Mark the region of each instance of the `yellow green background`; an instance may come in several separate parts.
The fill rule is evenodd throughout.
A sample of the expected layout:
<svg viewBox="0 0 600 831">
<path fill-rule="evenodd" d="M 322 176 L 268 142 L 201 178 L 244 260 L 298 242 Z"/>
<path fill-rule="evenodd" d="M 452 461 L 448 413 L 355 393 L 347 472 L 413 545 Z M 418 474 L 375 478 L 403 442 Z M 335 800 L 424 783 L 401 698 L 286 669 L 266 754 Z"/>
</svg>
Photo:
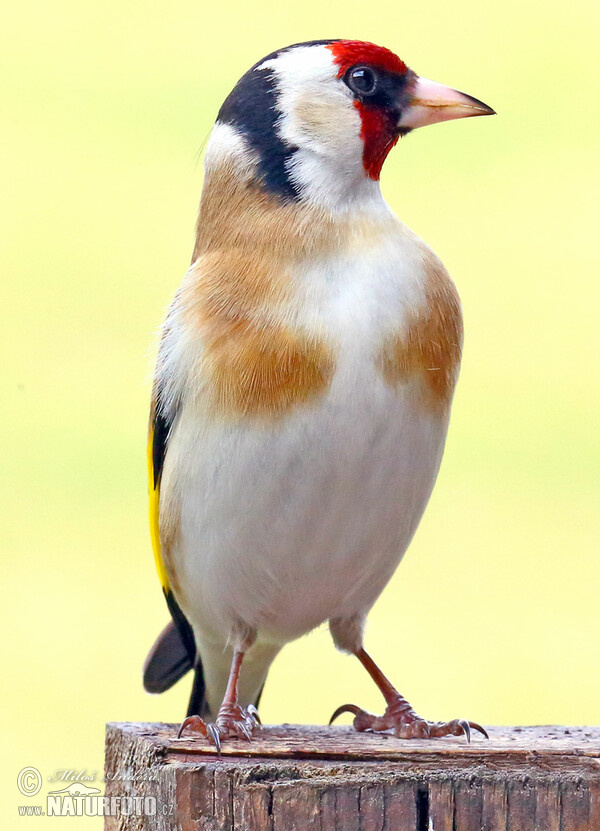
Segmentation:
<svg viewBox="0 0 600 831">
<path fill-rule="evenodd" d="M 222 100 L 242 73 L 262 55 L 291 42 L 338 36 L 372 40 L 389 46 L 419 73 L 469 92 L 495 107 L 499 116 L 434 126 L 402 140 L 383 168 L 383 190 L 398 215 L 432 245 L 454 276 L 464 303 L 467 342 L 445 458 L 430 506 L 406 559 L 370 616 L 366 645 L 416 708 L 430 719 L 466 716 L 484 723 L 599 723 L 600 719 L 598 489 L 599 433 L 598 350 L 599 280 L 598 49 L 600 7 L 596 1 L 483 3 L 477 0 L 366 3 L 362 0 L 242 3 L 23 0 L 3 12 L 0 56 L 2 99 L 1 205 L 2 521 L 2 740 L 3 828 L 23 828 L 15 776 L 27 764 L 48 775 L 63 767 L 102 769 L 104 722 L 114 720 L 180 721 L 185 711 L 188 681 L 159 698 L 145 694 L 140 683 L 142 659 L 168 616 L 155 575 L 146 522 L 145 440 L 154 333 L 189 261 L 202 175 L 200 151 Z M 272 669 L 261 706 L 264 721 L 322 722 L 345 700 L 381 709 L 378 693 L 355 660 L 337 654 L 325 629 L 286 647 Z M 53 828 L 100 827 L 99 820 L 53 820 Z"/>
</svg>

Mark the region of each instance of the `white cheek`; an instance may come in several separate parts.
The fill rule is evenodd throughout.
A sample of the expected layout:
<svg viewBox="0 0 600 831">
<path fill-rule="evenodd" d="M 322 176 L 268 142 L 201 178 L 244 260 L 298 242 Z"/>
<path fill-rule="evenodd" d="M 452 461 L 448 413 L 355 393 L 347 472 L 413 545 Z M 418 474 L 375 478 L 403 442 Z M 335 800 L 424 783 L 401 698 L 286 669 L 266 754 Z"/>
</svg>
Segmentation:
<svg viewBox="0 0 600 831">
<path fill-rule="evenodd" d="M 342 161 L 346 160 L 352 162 L 362 154 L 361 125 L 360 116 L 351 99 L 336 89 L 307 91 L 293 101 L 286 127 L 295 134 L 298 145 Z"/>
<path fill-rule="evenodd" d="M 338 69 L 327 46 L 298 47 L 282 54 L 262 65 L 275 73 L 277 86 L 277 107 L 281 114 L 277 123 L 278 133 L 286 143 L 299 149 L 294 153 L 288 169 L 290 177 L 305 199 L 330 209 L 343 209 L 357 197 L 357 191 L 363 191 L 367 179 L 362 162 L 363 144 L 361 137 L 361 120 L 350 92 L 338 77 Z"/>
<path fill-rule="evenodd" d="M 277 126 L 281 138 L 289 144 L 333 156 L 339 152 L 361 154 L 362 150 L 360 115 L 354 106 L 351 93 L 337 77 L 338 69 L 329 50 L 324 46 L 295 48 L 262 65 L 275 71 L 278 96 L 277 107 L 281 114 Z"/>
</svg>

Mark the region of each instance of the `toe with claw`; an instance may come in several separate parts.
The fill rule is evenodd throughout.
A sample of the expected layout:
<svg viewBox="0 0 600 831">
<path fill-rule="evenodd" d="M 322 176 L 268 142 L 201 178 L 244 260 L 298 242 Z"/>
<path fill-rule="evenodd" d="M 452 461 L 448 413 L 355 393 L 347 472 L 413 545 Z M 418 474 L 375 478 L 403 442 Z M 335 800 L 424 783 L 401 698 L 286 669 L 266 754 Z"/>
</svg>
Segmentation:
<svg viewBox="0 0 600 831">
<path fill-rule="evenodd" d="M 490 738 L 484 728 L 475 722 L 459 719 L 446 722 L 429 722 L 418 715 L 404 697 L 400 695 L 363 647 L 359 647 L 354 653 L 371 677 L 384 697 L 387 706 L 383 716 L 376 716 L 353 704 L 345 704 L 338 708 L 331 717 L 330 724 L 342 713 L 349 712 L 354 715 L 353 726 L 359 732 L 367 731 L 382 732 L 391 730 L 396 737 L 408 739 L 417 738 L 427 739 L 448 736 L 465 736 L 468 743 L 470 743 L 472 729 L 480 733 L 486 738 Z"/>
<path fill-rule="evenodd" d="M 188 716 L 181 725 L 178 734 L 178 738 L 182 737 L 184 731 L 189 730 L 206 738 L 214 745 L 219 754 L 221 750 L 221 740 L 227 738 L 239 738 L 250 741 L 255 730 L 261 723 L 256 707 L 250 704 L 246 709 L 235 704 L 221 707 L 214 723 L 209 723 L 197 715 Z"/>
<path fill-rule="evenodd" d="M 366 731 L 381 732 L 392 730 L 396 737 L 405 739 L 418 738 L 426 739 L 447 736 L 465 736 L 469 744 L 471 740 L 471 729 L 479 732 L 486 738 L 490 738 L 482 726 L 474 722 L 458 718 L 448 722 L 430 722 L 418 716 L 405 699 L 397 694 L 389 704 L 382 716 L 377 716 L 366 711 L 356 705 L 350 704 L 343 705 L 337 709 L 331 717 L 330 724 L 343 713 L 349 712 L 354 715 L 353 727 L 360 732 Z"/>
</svg>

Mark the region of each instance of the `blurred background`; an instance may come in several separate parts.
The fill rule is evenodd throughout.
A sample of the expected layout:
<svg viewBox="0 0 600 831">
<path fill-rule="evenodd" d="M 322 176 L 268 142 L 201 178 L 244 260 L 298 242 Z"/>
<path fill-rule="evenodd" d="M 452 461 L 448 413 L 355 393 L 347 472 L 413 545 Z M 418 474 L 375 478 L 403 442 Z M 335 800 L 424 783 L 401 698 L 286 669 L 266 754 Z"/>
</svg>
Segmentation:
<svg viewBox="0 0 600 831">
<path fill-rule="evenodd" d="M 477 96 L 498 110 L 498 117 L 438 125 L 411 135 L 392 153 L 382 173 L 383 190 L 394 211 L 439 253 L 458 285 L 465 309 L 466 346 L 445 458 L 430 506 L 404 562 L 370 616 L 366 646 L 419 712 L 435 720 L 463 716 L 488 724 L 600 722 L 598 487 L 599 437 L 598 319 L 600 248 L 598 238 L 598 42 L 600 7 L 594 0 L 539 3 L 535 0 L 379 3 L 367 9 L 364 2 L 188 2 L 25 0 L 4 10 L 0 59 L 4 105 L 1 224 L 2 484 L 3 634 L 2 645 L 3 771 L 9 826 L 18 828 L 16 775 L 28 764 L 48 775 L 60 767 L 101 771 L 105 721 L 178 721 L 184 716 L 189 682 L 158 698 L 143 693 L 141 663 L 168 615 L 154 570 L 146 519 L 145 439 L 155 332 L 189 262 L 202 179 L 201 150 L 221 102 L 243 72 L 265 53 L 293 42 L 334 36 L 385 43 L 419 73 Z M 325 723 L 336 706 L 348 700 L 380 711 L 380 696 L 356 660 L 337 654 L 325 629 L 286 647 L 272 669 L 261 706 L 262 720 Z M 100 827 L 100 820 L 78 820 L 79 827 Z"/>
</svg>

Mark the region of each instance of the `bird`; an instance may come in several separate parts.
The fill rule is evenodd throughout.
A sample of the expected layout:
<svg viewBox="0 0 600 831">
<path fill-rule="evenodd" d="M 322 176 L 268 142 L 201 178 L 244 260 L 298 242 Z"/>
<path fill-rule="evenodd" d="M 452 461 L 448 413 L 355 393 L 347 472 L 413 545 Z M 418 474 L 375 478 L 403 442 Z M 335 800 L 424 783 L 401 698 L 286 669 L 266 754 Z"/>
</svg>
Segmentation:
<svg viewBox="0 0 600 831">
<path fill-rule="evenodd" d="M 153 646 L 144 666 L 144 686 L 150 692 L 163 692 L 193 668 L 194 679 L 188 711 L 178 733 L 205 739 L 219 751 L 224 739 L 251 739 L 260 726 L 258 703 L 271 664 L 283 646 L 327 622 L 336 648 L 357 657 L 383 695 L 386 711 L 377 716 L 352 703 L 340 706 L 330 720 L 350 711 L 356 731 L 389 731 L 403 739 L 488 734 L 480 724 L 461 718 L 439 723 L 420 717 L 364 649 L 365 618 L 401 561 L 428 503 L 441 462 L 461 356 L 463 327 L 459 295 L 447 271 L 432 249 L 397 218 L 382 196 L 379 177 L 386 157 L 400 139 L 421 126 L 495 112 L 476 98 L 416 75 L 393 51 L 365 41 L 337 39 L 297 43 L 267 55 L 242 76 L 222 105 L 206 146 L 203 183 L 192 261 L 167 312 L 161 332 L 152 395 L 148 443 L 151 535 L 158 573 L 172 619 Z"/>
</svg>

